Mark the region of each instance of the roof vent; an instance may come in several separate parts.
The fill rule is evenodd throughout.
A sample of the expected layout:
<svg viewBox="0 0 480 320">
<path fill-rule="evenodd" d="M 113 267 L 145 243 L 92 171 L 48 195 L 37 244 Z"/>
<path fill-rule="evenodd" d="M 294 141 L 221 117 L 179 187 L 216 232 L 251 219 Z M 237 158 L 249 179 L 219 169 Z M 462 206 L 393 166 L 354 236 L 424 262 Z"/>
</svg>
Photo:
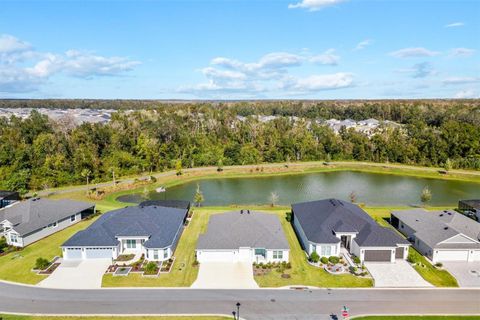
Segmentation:
<svg viewBox="0 0 480 320">
<path fill-rule="evenodd" d="M 450 212 L 448 212 L 448 215 L 452 215 L 452 213 Z"/>
<path fill-rule="evenodd" d="M 444 227 L 444 230 L 448 230 L 449 228 L 448 227 Z"/>
<path fill-rule="evenodd" d="M 442 217 L 444 216 L 444 215 L 443 213 L 438 216 Z"/>
<path fill-rule="evenodd" d="M 444 213 L 448 213 L 448 211 L 447 210 L 443 210 Z"/>
</svg>

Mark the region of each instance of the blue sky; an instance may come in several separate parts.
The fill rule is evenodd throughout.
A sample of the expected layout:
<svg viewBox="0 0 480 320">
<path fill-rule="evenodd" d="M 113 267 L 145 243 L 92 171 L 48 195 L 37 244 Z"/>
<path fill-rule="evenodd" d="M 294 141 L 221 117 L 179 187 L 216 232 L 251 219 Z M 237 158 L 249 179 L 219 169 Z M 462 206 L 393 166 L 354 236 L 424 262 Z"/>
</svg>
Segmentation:
<svg viewBox="0 0 480 320">
<path fill-rule="evenodd" d="M 0 10 L 0 98 L 128 98 L 151 99 L 283 99 L 460 98 L 478 98 L 480 94 L 480 1 L 449 1 L 405 0 L 401 1 L 325 0 L 284 0 L 211 1 L 3 1 Z"/>
</svg>

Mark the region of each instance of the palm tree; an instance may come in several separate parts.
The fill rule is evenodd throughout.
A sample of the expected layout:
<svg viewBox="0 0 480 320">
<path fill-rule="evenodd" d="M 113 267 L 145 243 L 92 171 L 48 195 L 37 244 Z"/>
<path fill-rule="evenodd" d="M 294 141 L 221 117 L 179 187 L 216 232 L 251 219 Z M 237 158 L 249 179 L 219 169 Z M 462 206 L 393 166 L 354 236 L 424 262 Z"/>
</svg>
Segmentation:
<svg viewBox="0 0 480 320">
<path fill-rule="evenodd" d="M 198 208 L 199 206 L 200 208 L 201 203 L 205 202 L 204 201 L 204 197 L 202 192 L 201 192 L 199 184 L 197 182 L 197 187 L 196 192 L 194 198 L 194 202 Z"/>
<path fill-rule="evenodd" d="M 420 197 L 421 201 L 424 205 L 431 200 L 432 196 L 432 194 L 428 186 L 425 186 L 422 191 Z"/>
</svg>

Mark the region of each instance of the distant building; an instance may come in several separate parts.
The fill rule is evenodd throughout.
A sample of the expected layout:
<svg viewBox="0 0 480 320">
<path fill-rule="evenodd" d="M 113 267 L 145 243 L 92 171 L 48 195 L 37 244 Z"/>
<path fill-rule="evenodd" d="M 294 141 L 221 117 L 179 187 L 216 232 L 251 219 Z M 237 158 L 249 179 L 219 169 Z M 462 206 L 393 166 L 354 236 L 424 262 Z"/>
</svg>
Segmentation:
<svg viewBox="0 0 480 320">
<path fill-rule="evenodd" d="M 0 190 L 0 208 L 6 207 L 7 206 L 21 199 L 18 192 Z"/>
</svg>

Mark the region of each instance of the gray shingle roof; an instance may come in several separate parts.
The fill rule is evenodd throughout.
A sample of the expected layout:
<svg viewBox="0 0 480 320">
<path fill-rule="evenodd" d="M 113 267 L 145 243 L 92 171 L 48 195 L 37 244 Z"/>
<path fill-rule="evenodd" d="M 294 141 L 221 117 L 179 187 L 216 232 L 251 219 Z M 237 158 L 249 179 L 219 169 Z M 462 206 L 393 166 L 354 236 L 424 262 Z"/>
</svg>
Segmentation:
<svg viewBox="0 0 480 320">
<path fill-rule="evenodd" d="M 412 210 L 393 211 L 392 214 L 411 228 L 415 230 L 415 236 L 423 242 L 433 248 L 439 247 L 439 243 L 460 234 L 462 234 L 474 240 L 479 241 L 480 239 L 480 223 L 477 222 L 453 210 L 435 211 L 430 212 L 422 209 L 414 209 Z M 473 245 L 473 247 L 480 247 L 480 245 Z"/>
<path fill-rule="evenodd" d="M 0 200 L 4 199 L 5 198 L 9 198 L 11 197 L 18 198 L 18 192 L 2 190 L 0 190 Z"/>
<path fill-rule="evenodd" d="M 0 221 L 7 220 L 13 224 L 13 229 L 22 236 L 47 226 L 52 223 L 62 220 L 70 216 L 81 212 L 95 206 L 94 204 L 84 202 L 68 200 L 52 200 L 40 198 L 18 202 L 8 207 L 0 209 Z"/>
<path fill-rule="evenodd" d="M 327 199 L 315 201 L 293 204 L 292 209 L 295 218 L 301 226 L 308 240 L 311 242 L 320 244 L 325 243 L 336 243 L 341 242 L 339 238 L 335 236 L 335 232 L 354 232 L 358 234 L 355 240 L 359 246 L 372 246 L 395 247 L 399 244 L 409 244 L 407 241 L 388 228 L 379 226 L 368 214 L 359 207 L 351 203 L 335 199 Z"/>
<path fill-rule="evenodd" d="M 467 200 L 460 200 L 459 202 L 467 205 L 473 208 L 478 209 L 480 210 L 480 199 L 471 199 Z"/>
<path fill-rule="evenodd" d="M 114 246 L 118 245 L 117 237 L 140 236 L 150 237 L 143 245 L 147 248 L 164 248 L 173 244 L 176 235 L 183 227 L 185 217 L 187 213 L 187 209 L 182 209 L 153 206 L 134 206 L 108 212 L 104 214 L 88 228 L 77 233 L 65 242 L 62 246 L 68 247 L 77 246 Z"/>
<path fill-rule="evenodd" d="M 236 249 L 243 247 L 273 249 L 280 249 L 289 250 L 289 245 L 278 217 L 274 214 L 262 213 L 251 211 L 249 215 L 246 211 L 242 214 L 238 211 L 224 213 L 211 215 L 206 233 L 200 235 L 197 245 L 197 249 Z"/>
<path fill-rule="evenodd" d="M 154 206 L 169 207 L 183 209 L 189 209 L 191 205 L 189 201 L 179 200 L 148 200 L 140 203 L 139 206 Z"/>
</svg>

